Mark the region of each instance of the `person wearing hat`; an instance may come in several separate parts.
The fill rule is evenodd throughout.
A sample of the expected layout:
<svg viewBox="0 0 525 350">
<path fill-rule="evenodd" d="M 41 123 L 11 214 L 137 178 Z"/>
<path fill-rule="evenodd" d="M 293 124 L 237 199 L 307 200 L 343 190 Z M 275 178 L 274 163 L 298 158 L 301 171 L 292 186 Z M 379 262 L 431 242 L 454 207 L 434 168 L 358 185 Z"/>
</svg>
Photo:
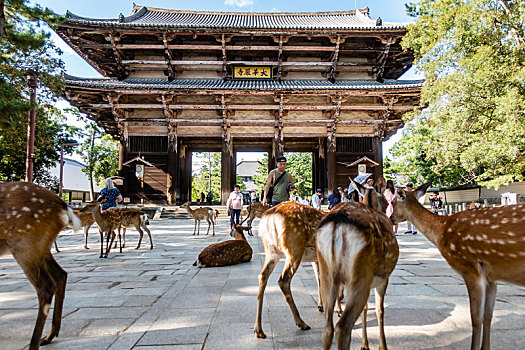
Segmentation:
<svg viewBox="0 0 525 350">
<path fill-rule="evenodd" d="M 321 209 L 322 195 L 322 191 L 321 189 L 317 189 L 315 194 L 312 195 L 312 206 L 316 209 Z"/>
<path fill-rule="evenodd" d="M 293 185 L 293 180 L 291 175 L 286 170 L 286 159 L 283 155 L 276 158 L 277 168 L 269 172 L 266 185 L 264 191 L 263 204 L 270 204 L 273 206 L 278 204 L 289 200 L 289 185 Z M 270 187 L 273 187 L 273 192 L 271 200 L 271 203 L 268 203 L 268 198 L 267 198 Z"/>
</svg>

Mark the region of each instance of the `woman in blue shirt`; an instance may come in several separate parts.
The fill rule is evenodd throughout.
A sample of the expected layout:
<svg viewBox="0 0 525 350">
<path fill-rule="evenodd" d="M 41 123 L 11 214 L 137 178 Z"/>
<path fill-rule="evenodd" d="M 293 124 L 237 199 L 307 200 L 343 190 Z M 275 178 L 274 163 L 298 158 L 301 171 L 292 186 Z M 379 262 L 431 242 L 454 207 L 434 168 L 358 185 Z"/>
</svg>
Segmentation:
<svg viewBox="0 0 525 350">
<path fill-rule="evenodd" d="M 111 178 L 107 178 L 104 182 L 104 188 L 100 192 L 100 197 L 105 197 L 106 199 L 104 203 L 102 203 L 102 210 L 106 210 L 112 207 L 116 207 L 117 203 L 123 200 L 122 196 L 119 190 L 115 186 Z"/>
</svg>

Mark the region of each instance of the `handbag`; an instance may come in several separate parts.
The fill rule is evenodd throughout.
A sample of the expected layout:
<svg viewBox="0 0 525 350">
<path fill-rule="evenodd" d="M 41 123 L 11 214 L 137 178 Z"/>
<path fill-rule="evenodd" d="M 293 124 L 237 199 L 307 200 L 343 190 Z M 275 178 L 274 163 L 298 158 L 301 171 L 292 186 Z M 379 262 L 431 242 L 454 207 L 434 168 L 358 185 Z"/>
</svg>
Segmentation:
<svg viewBox="0 0 525 350">
<path fill-rule="evenodd" d="M 270 185 L 266 198 L 267 198 L 267 203 L 272 203 L 273 192 L 274 190 L 274 186 L 278 184 L 281 179 L 286 173 L 286 171 L 280 175 L 272 185 Z"/>
</svg>

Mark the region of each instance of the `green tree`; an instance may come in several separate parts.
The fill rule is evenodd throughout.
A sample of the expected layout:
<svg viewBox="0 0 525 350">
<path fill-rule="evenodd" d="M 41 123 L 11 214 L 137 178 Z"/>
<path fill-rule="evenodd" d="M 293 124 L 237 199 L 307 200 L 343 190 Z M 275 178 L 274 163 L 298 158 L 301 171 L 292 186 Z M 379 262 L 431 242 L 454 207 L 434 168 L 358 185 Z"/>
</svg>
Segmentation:
<svg viewBox="0 0 525 350">
<path fill-rule="evenodd" d="M 107 134 L 102 134 L 102 131 L 97 127 L 95 123 L 90 123 L 88 127 L 88 135 L 87 139 L 78 151 L 86 165 L 82 170 L 92 182 L 94 179 L 99 186 L 103 186 L 104 180 L 109 177 L 118 175 L 119 143 Z"/>
<path fill-rule="evenodd" d="M 426 81 L 421 93 L 421 104 L 427 107 L 423 113 L 415 112 L 407 116 L 407 120 L 415 119 L 417 127 L 411 137 L 424 137 L 427 129 L 430 136 L 422 145 L 426 161 L 433 161 L 431 168 L 437 175 L 454 169 L 460 169 L 462 183 L 476 182 L 490 187 L 494 187 L 524 178 L 525 166 L 525 48 L 525 7 L 522 1 L 488 0 L 423 0 L 418 3 L 407 5 L 408 13 L 418 19 L 408 27 L 408 32 L 403 41 L 404 47 L 413 51 L 418 69 L 424 73 Z"/>
<path fill-rule="evenodd" d="M 203 192 L 206 196 L 210 189 L 210 184 L 214 200 L 219 200 L 221 192 L 221 153 L 217 152 L 195 152 L 192 157 L 194 158 L 195 163 L 202 165 L 197 172 L 192 175 L 192 199 L 196 199 L 198 193 Z"/>
<path fill-rule="evenodd" d="M 47 9 L 42 9 L 39 5 L 29 6 L 27 0 L 0 0 L 0 131 L 0 178 L 9 181 L 23 179 L 25 174 L 25 160 L 27 120 L 27 113 L 31 108 L 36 107 L 35 155 L 34 170 L 34 181 L 50 186 L 50 178 L 45 169 L 55 164 L 59 157 L 60 145 L 65 142 L 72 142 L 71 134 L 73 130 L 65 125 L 61 112 L 52 106 L 63 90 L 64 82 L 63 76 L 64 64 L 57 56 L 61 53 L 49 39 L 49 34 L 42 29 L 44 21 L 53 26 L 62 20 Z M 31 106 L 29 100 L 29 94 L 26 81 L 26 72 L 29 68 L 39 73 L 39 85 L 37 99 L 37 106 Z"/>
</svg>

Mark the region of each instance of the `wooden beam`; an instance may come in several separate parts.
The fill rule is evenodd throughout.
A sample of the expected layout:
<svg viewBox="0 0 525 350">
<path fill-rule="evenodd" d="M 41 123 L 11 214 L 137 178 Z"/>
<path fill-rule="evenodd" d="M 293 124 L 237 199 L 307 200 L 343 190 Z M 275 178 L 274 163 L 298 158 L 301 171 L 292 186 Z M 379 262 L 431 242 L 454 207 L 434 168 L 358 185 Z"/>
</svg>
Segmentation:
<svg viewBox="0 0 525 350">
<path fill-rule="evenodd" d="M 339 51 L 340 47 L 341 37 L 342 36 L 338 35 L 336 41 L 334 51 L 332 55 L 332 65 L 327 75 L 328 76 L 328 80 L 332 82 L 335 82 L 336 71 L 337 69 L 337 64 L 339 57 Z"/>
<path fill-rule="evenodd" d="M 170 63 L 173 61 L 173 57 L 168 45 L 169 39 L 166 33 L 163 33 L 162 38 L 164 49 L 164 51 L 168 68 L 168 81 L 174 80 L 176 77 L 176 70 L 175 66 Z"/>
</svg>

